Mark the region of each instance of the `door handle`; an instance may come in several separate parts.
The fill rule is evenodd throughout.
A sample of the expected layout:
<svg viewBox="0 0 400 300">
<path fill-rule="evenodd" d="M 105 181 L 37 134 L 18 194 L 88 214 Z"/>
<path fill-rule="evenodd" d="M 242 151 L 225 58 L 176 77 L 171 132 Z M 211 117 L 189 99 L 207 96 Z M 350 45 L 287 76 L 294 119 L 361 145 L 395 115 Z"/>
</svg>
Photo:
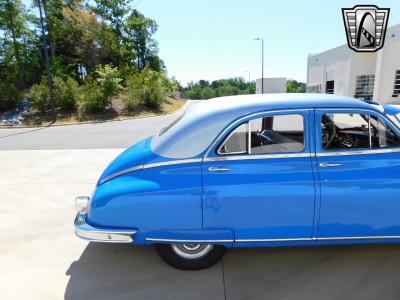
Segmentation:
<svg viewBox="0 0 400 300">
<path fill-rule="evenodd" d="M 320 163 L 319 166 L 322 167 L 338 167 L 342 165 L 343 164 L 337 163 L 330 163 L 322 162 L 324 163 Z"/>
<path fill-rule="evenodd" d="M 230 169 L 229 168 L 221 167 L 210 167 L 207 169 L 211 172 L 219 172 L 230 171 Z"/>
</svg>

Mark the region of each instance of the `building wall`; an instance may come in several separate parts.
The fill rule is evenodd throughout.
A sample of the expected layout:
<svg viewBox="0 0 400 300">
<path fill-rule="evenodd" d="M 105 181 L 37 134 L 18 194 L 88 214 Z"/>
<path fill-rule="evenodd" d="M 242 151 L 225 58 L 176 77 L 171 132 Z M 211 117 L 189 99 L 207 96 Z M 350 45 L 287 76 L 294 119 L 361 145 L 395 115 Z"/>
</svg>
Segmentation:
<svg viewBox="0 0 400 300">
<path fill-rule="evenodd" d="M 400 103 L 400 96 L 396 97 L 392 97 L 396 70 L 400 70 L 400 24 L 387 29 L 384 48 L 375 53 L 358 53 L 350 49 L 345 45 L 314 55 L 308 56 L 307 81 L 307 91 L 312 92 L 316 91 L 316 87 L 320 87 L 318 92 L 326 93 L 326 80 L 335 80 L 334 94 L 355 97 L 356 81 L 358 75 L 375 75 L 375 81 L 373 99 L 386 103 Z"/>
<path fill-rule="evenodd" d="M 257 94 L 261 94 L 262 90 L 261 86 L 261 82 L 263 81 L 263 91 L 264 94 L 269 93 L 285 93 L 286 91 L 286 87 L 287 79 L 282 77 L 283 78 L 264 78 L 263 80 L 261 78 L 256 80 L 256 92 Z"/>
<path fill-rule="evenodd" d="M 375 82 L 374 97 L 376 100 L 387 103 L 400 103 L 400 96 L 393 98 L 394 84 L 396 70 L 400 70 L 400 24 L 393 27 L 389 28 L 386 34 L 385 43 L 383 49 L 378 52 L 378 57 L 377 61 Z"/>
</svg>

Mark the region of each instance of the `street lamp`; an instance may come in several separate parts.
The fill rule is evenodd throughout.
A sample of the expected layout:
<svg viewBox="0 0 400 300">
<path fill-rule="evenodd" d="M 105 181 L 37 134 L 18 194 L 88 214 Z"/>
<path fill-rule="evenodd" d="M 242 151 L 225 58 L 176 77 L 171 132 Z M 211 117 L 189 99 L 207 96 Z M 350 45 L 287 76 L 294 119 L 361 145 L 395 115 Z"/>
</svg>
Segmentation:
<svg viewBox="0 0 400 300">
<path fill-rule="evenodd" d="M 245 73 L 248 73 L 248 92 L 250 95 L 250 71 L 245 71 Z"/>
<path fill-rule="evenodd" d="M 263 89 L 264 81 L 263 83 L 264 75 L 264 57 L 263 42 L 263 38 L 254 38 L 254 40 L 261 41 L 261 57 L 262 61 L 261 65 L 262 69 L 261 88 L 261 92 L 263 95 Z"/>
</svg>

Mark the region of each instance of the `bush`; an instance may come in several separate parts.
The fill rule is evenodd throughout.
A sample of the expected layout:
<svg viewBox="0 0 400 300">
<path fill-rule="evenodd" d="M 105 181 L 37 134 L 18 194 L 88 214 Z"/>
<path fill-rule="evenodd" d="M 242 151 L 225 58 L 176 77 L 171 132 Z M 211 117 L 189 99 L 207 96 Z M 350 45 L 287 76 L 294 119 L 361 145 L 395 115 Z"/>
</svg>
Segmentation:
<svg viewBox="0 0 400 300">
<path fill-rule="evenodd" d="M 126 88 L 126 93 L 124 99 L 123 97 L 124 104 L 126 109 L 131 111 L 136 109 L 139 105 L 140 103 L 143 98 L 144 89 L 143 88 L 143 79 L 140 73 L 138 73 L 127 78 L 126 83 L 127 87 Z"/>
<path fill-rule="evenodd" d="M 154 71 L 146 67 L 142 72 L 142 76 L 144 76 L 144 82 L 143 80 L 144 85 L 143 87 L 144 91 L 143 96 L 143 100 L 146 106 L 158 109 L 165 102 L 167 93 L 166 81 L 166 77 L 163 73 Z"/>
<path fill-rule="evenodd" d="M 42 81 L 42 82 L 38 84 L 34 84 L 31 88 L 31 90 L 28 94 L 27 96 L 30 100 L 33 108 L 35 108 L 41 112 L 45 112 L 49 110 L 50 108 L 49 91 L 47 83 L 47 81 L 43 80 Z"/>
<path fill-rule="evenodd" d="M 54 96 L 56 103 L 56 107 L 61 109 L 70 110 L 75 110 L 77 107 L 78 88 L 78 84 L 75 80 L 70 77 L 64 80 L 60 77 L 53 77 L 53 86 Z"/>
<path fill-rule="evenodd" d="M 102 90 L 99 86 L 90 82 L 80 87 L 79 92 L 78 105 L 79 103 L 79 111 L 83 113 L 93 113 L 103 111 L 110 104 L 110 100 L 106 97 L 104 97 Z"/>
<path fill-rule="evenodd" d="M 215 90 L 209 87 L 206 87 L 201 90 L 201 99 L 209 99 L 215 97 Z"/>
<path fill-rule="evenodd" d="M 14 83 L 0 83 L 0 111 L 2 111 L 13 110 L 16 106 L 17 102 L 22 98 L 22 95 L 18 90 Z"/>
<path fill-rule="evenodd" d="M 113 96 L 117 95 L 118 91 L 122 89 L 121 83 L 123 79 L 120 76 L 119 72 L 117 68 L 113 68 L 112 65 L 99 65 L 98 67 L 97 65 L 96 74 L 100 77 L 96 80 L 99 84 L 102 93 L 104 97 L 109 98 Z"/>
<path fill-rule="evenodd" d="M 124 100 L 126 108 L 131 110 L 135 108 L 142 102 L 148 107 L 158 109 L 166 100 L 167 92 L 170 87 L 167 78 L 163 73 L 154 71 L 146 67 L 142 72 L 136 74 L 131 76 L 126 80 L 127 86 L 126 91 L 127 89 L 127 96 Z"/>
</svg>

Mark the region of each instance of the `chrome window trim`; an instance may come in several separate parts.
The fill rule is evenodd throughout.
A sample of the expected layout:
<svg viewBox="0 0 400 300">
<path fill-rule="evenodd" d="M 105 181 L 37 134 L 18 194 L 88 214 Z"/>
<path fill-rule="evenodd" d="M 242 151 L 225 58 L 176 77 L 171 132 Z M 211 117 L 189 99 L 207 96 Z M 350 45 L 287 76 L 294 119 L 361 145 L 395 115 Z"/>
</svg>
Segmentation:
<svg viewBox="0 0 400 300">
<path fill-rule="evenodd" d="M 232 160 L 252 160 L 267 159 L 288 158 L 296 158 L 311 157 L 311 153 L 307 152 L 303 153 L 287 153 L 271 154 L 249 155 L 241 155 L 223 156 L 211 157 L 207 157 L 203 159 L 203 162 L 221 161 Z"/>
<path fill-rule="evenodd" d="M 224 139 L 217 151 L 217 154 L 222 155 L 231 155 L 238 154 L 249 153 L 246 151 L 240 151 L 236 152 L 222 153 L 220 151 L 221 149 L 232 135 L 234 134 L 235 130 L 241 126 L 242 125 L 247 123 L 247 134 L 249 131 L 249 126 L 250 126 L 249 122 L 248 122 L 241 124 L 231 131 L 228 136 Z"/>
<path fill-rule="evenodd" d="M 316 109 L 314 108 L 300 108 L 296 109 L 290 109 L 278 110 L 274 110 L 259 112 L 244 116 L 238 119 L 229 125 L 219 134 L 217 136 L 215 139 L 208 148 L 204 156 L 204 158 L 208 158 L 210 153 L 211 152 L 213 148 L 215 148 L 218 143 L 225 134 L 231 130 L 232 130 L 242 122 L 247 119 L 248 124 L 250 120 L 250 119 L 255 117 L 272 114 L 276 113 L 281 114 L 287 113 L 291 114 L 295 114 L 297 112 L 301 114 L 302 116 L 304 124 L 304 149 L 307 148 L 306 147 L 305 142 L 306 144 L 306 140 L 305 138 L 306 134 L 305 121 L 304 115 L 302 115 L 301 112 L 309 111 L 313 111 Z M 297 153 L 304 153 L 303 149 L 303 152 L 294 152 Z"/>
<path fill-rule="evenodd" d="M 232 239 L 213 240 L 200 240 L 182 239 L 171 239 L 153 238 L 145 238 L 146 241 L 161 242 L 181 243 L 231 243 L 235 241 Z"/>
<path fill-rule="evenodd" d="M 356 150 L 339 151 L 325 152 L 317 152 L 316 155 L 318 157 L 340 156 L 342 156 L 361 155 L 372 154 L 376 154 L 395 153 L 399 153 L 400 151 L 400 147 L 396 148 L 384 149 L 386 148 L 380 149 L 376 149 Z"/>
</svg>

